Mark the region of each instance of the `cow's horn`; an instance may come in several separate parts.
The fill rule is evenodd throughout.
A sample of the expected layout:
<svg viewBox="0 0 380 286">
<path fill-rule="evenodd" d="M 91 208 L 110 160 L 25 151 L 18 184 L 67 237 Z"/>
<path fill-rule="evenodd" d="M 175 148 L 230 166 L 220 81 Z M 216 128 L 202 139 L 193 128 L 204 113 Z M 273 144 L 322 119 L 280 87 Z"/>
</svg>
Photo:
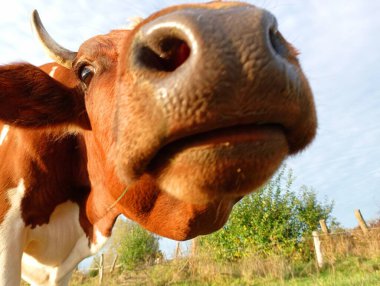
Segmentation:
<svg viewBox="0 0 380 286">
<path fill-rule="evenodd" d="M 32 18 L 31 20 L 33 29 L 38 37 L 48 55 L 56 62 L 61 65 L 67 68 L 71 69 L 75 58 L 77 53 L 64 48 L 55 41 L 48 33 L 44 27 L 42 23 L 39 15 L 37 11 L 38 10 L 34 10 L 32 14 Z"/>
</svg>

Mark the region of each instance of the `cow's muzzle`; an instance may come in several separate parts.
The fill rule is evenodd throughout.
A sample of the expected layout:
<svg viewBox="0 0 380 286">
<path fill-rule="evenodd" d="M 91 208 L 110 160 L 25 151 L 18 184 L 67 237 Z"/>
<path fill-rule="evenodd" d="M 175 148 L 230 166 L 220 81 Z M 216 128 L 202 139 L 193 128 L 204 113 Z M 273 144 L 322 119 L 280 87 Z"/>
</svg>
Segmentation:
<svg viewBox="0 0 380 286">
<path fill-rule="evenodd" d="M 186 8 L 165 10 L 149 18 L 133 32 L 133 37 L 127 40 L 125 46 L 126 53 L 121 59 L 119 75 L 121 79 L 118 91 L 118 121 L 119 172 L 126 183 L 131 183 L 147 172 L 155 176 L 162 190 L 182 199 L 193 202 L 205 202 L 215 200 L 222 196 L 240 197 L 261 185 L 272 175 L 287 155 L 295 153 L 304 148 L 315 137 L 316 119 L 312 94 L 297 60 L 295 50 L 288 44 L 277 30 L 276 20 L 269 12 L 250 5 L 232 2 L 203 5 L 191 5 Z"/>
</svg>

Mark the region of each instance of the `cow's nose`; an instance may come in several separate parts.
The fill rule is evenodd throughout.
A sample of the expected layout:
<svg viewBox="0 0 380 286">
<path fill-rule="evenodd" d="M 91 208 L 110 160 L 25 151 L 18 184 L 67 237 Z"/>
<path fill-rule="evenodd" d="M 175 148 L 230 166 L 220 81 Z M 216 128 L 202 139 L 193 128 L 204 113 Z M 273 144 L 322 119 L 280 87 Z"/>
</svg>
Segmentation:
<svg viewBox="0 0 380 286">
<path fill-rule="evenodd" d="M 141 27 L 134 40 L 132 51 L 132 67 L 146 71 L 161 77 L 165 73 L 172 73 L 185 64 L 190 64 L 192 69 L 187 72 L 201 71 L 204 65 L 209 73 L 225 64 L 232 71 L 236 69 L 241 69 L 243 64 L 247 64 L 255 58 L 263 59 L 269 56 L 282 55 L 286 54 L 286 48 L 276 34 L 276 20 L 269 12 L 255 7 L 238 4 L 225 3 L 217 9 L 201 8 L 191 8 L 179 10 L 165 14 L 150 21 Z"/>
<path fill-rule="evenodd" d="M 135 80 L 139 88 L 139 94 L 143 94 L 145 102 L 152 101 L 164 118 L 166 131 L 174 138 L 180 137 L 189 130 L 202 132 L 210 126 L 214 128 L 245 122 L 254 121 L 258 102 L 271 102 L 278 99 L 279 90 L 286 90 L 293 79 L 297 78 L 297 70 L 287 59 L 288 48 L 281 36 L 277 35 L 276 20 L 272 14 L 254 6 L 238 3 L 226 2 L 216 9 L 200 6 L 171 11 L 150 19 L 136 30 L 132 42 L 128 42 L 127 65 L 121 65 Z M 261 99 L 265 94 L 265 100 Z"/>
</svg>

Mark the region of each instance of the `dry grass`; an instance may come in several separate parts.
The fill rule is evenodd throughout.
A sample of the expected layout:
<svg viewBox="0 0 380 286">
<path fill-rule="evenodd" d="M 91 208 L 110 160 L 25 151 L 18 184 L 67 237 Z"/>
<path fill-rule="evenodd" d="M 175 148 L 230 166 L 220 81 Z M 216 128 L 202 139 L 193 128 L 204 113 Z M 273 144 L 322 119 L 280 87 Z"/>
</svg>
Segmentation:
<svg viewBox="0 0 380 286">
<path fill-rule="evenodd" d="M 242 263 L 221 264 L 214 261 L 209 261 L 194 259 L 179 259 L 150 267 L 136 272 L 120 273 L 112 275 L 106 275 L 103 284 L 109 286 L 134 285 L 160 286 L 169 285 L 208 285 L 212 286 L 243 285 L 272 286 L 287 285 L 319 285 L 323 286 L 334 285 L 334 286 L 359 285 L 371 286 L 380 285 L 380 272 L 379 270 L 380 260 L 363 260 L 351 257 L 349 257 L 342 261 L 338 261 L 333 267 L 328 266 L 320 271 L 315 267 L 314 263 L 306 263 L 301 265 L 289 264 L 281 258 L 264 260 L 266 261 L 252 258 L 247 259 Z M 89 278 L 77 273 L 70 286 L 99 285 L 97 277 Z"/>
<path fill-rule="evenodd" d="M 322 251 L 325 261 L 330 265 L 334 265 L 338 259 L 339 260 L 343 259 L 346 257 L 357 257 L 367 259 L 377 258 L 380 257 L 380 228 L 373 228 L 367 233 L 369 234 L 364 234 L 361 230 L 357 229 L 352 230 L 348 232 L 337 233 L 330 235 L 325 235 L 321 236 L 321 241 Z"/>
<path fill-rule="evenodd" d="M 184 257 L 154 265 L 147 265 L 133 271 L 120 272 L 116 271 L 112 274 L 106 273 L 104 277 L 103 285 L 111 286 L 132 285 L 145 285 L 149 286 L 174 285 L 277 285 L 380 285 L 380 229 L 372 229 L 366 236 L 359 230 L 354 230 L 321 237 L 325 265 L 323 269 L 318 269 L 314 260 L 307 262 L 292 260 L 279 256 L 273 256 L 266 258 L 253 255 L 236 262 L 218 262 L 205 255 L 201 255 L 194 257 Z M 76 271 L 70 284 L 74 286 L 99 285 L 97 277 L 90 277 Z"/>
</svg>

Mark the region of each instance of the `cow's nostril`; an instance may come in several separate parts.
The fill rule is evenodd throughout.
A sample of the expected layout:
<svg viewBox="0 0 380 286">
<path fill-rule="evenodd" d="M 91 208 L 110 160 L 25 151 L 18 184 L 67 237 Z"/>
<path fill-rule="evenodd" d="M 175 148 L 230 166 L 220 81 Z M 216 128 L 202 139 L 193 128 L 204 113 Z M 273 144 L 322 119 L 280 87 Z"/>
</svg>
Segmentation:
<svg viewBox="0 0 380 286">
<path fill-rule="evenodd" d="M 281 34 L 273 29 L 270 29 L 269 32 L 269 39 L 272 47 L 275 51 L 278 54 L 283 57 L 287 57 L 288 55 L 288 49 L 284 41 L 285 41 Z"/>
<path fill-rule="evenodd" d="M 171 37 L 166 37 L 168 38 L 163 38 L 158 41 L 151 42 L 147 45 L 142 46 L 139 50 L 138 59 L 139 63 L 146 68 L 152 69 L 158 71 L 172 72 L 182 65 L 188 58 L 190 54 L 190 48 L 185 41 L 180 39 Z"/>
</svg>

